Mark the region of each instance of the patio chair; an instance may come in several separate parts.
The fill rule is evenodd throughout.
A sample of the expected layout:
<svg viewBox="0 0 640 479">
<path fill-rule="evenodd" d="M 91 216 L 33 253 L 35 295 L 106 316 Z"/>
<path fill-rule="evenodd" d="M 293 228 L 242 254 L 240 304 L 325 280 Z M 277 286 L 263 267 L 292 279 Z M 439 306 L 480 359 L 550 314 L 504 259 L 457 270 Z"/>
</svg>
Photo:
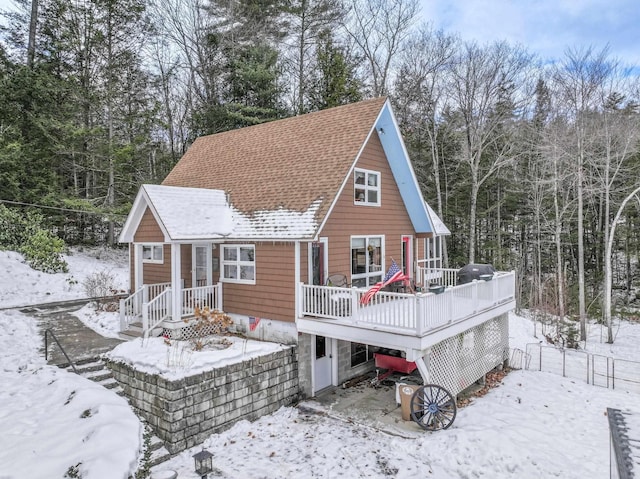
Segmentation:
<svg viewBox="0 0 640 479">
<path fill-rule="evenodd" d="M 330 297 L 331 301 L 333 304 L 331 308 L 333 313 L 339 316 L 348 316 L 351 314 L 350 309 L 350 293 L 345 291 L 345 292 L 332 293 Z M 326 286 L 341 287 L 347 288 L 351 286 L 347 281 L 346 275 L 338 273 L 338 274 L 329 275 L 325 284 Z"/>
<path fill-rule="evenodd" d="M 347 278 L 345 274 L 338 273 L 336 274 L 332 274 L 328 276 L 324 286 L 346 287 L 350 287 L 347 281 Z"/>
</svg>

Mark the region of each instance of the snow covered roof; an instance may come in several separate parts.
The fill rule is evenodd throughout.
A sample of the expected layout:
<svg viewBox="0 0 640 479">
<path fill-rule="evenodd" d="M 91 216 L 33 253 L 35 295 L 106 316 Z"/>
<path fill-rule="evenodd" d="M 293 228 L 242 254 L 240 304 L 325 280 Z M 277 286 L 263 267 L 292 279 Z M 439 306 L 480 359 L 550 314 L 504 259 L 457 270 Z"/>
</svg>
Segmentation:
<svg viewBox="0 0 640 479">
<path fill-rule="evenodd" d="M 161 185 L 142 185 L 120 237 L 120 242 L 132 242 L 138 225 L 146 208 L 150 209 L 163 233 L 166 241 L 183 241 L 229 239 L 279 239 L 284 240 L 314 236 L 317 227 L 316 216 L 320 201 L 313 202 L 307 210 L 301 212 L 280 208 L 274 210 L 256 211 L 248 215 L 228 204 L 225 192 L 211 189 L 167 186 Z"/>
<path fill-rule="evenodd" d="M 225 238 L 233 232 L 232 211 L 226 200 L 226 195 L 224 191 L 210 189 L 166 186 L 158 185 L 142 185 L 120 236 L 120 242 L 132 242 L 137 227 L 147 207 L 151 210 L 167 241 L 194 240 L 207 240 Z"/>
<path fill-rule="evenodd" d="M 430 206 L 425 200 L 425 203 L 429 216 L 430 221 L 433 228 L 434 233 L 438 236 L 445 235 L 450 235 L 451 233 L 444 223 Z"/>
</svg>

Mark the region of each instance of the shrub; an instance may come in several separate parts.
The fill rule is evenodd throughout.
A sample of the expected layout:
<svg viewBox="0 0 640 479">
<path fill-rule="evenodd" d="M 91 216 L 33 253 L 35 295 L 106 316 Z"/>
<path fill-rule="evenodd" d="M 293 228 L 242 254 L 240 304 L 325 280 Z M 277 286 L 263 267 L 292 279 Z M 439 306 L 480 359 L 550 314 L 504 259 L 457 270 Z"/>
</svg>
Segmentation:
<svg viewBox="0 0 640 479">
<path fill-rule="evenodd" d="M 108 271 L 104 270 L 102 271 L 97 271 L 86 277 L 82 284 L 85 294 L 90 298 L 103 298 L 107 296 L 112 296 L 117 292 L 117 288 L 114 286 L 115 280 L 115 276 Z M 103 302 L 98 301 L 96 304 L 96 309 L 107 311 L 118 311 L 118 305 L 117 300 L 115 303 L 107 301 Z"/>
<path fill-rule="evenodd" d="M 24 255 L 27 263 L 34 269 L 49 273 L 67 272 L 68 267 L 62 256 L 65 245 L 64 241 L 58 238 L 43 228 L 43 218 L 39 213 L 28 212 L 25 216 L 16 210 L 0 205 L 0 249 L 18 251 Z"/>
<path fill-rule="evenodd" d="M 25 219 L 20 213 L 15 210 L 10 209 L 0 203 L 0 249 L 4 249 L 18 251 L 25 238 L 25 231 L 26 223 Z"/>
<path fill-rule="evenodd" d="M 68 266 L 62 256 L 65 245 L 63 240 L 42 229 L 38 229 L 35 233 L 27 236 L 26 240 L 18 250 L 24 255 L 27 262 L 33 269 L 39 270 L 47 273 L 68 272 Z"/>
</svg>

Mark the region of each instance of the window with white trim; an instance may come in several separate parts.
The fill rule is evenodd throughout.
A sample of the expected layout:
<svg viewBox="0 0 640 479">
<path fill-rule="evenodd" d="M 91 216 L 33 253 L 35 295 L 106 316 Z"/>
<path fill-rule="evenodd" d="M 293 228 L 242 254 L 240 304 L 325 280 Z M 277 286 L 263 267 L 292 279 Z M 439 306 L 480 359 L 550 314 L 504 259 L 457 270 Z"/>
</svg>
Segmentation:
<svg viewBox="0 0 640 479">
<path fill-rule="evenodd" d="M 383 276 L 382 269 L 382 263 L 384 256 L 384 236 L 365 236 L 361 237 L 351 237 L 351 257 L 352 269 L 351 273 L 352 285 L 355 287 L 366 287 L 374 285 L 376 282 L 381 281 Z"/>
<path fill-rule="evenodd" d="M 151 263 L 164 264 L 164 258 L 163 254 L 164 250 L 163 244 L 142 244 L 142 259 L 144 263 Z"/>
<path fill-rule="evenodd" d="M 357 205 L 380 206 L 380 172 L 361 169 L 354 169 L 354 203 Z"/>
<path fill-rule="evenodd" d="M 222 245 L 221 252 L 221 279 L 226 282 L 250 284 L 255 284 L 255 245 Z"/>
<path fill-rule="evenodd" d="M 373 349 L 369 346 L 365 344 L 351 342 L 351 368 L 368 361 L 374 358 L 373 353 Z"/>
</svg>

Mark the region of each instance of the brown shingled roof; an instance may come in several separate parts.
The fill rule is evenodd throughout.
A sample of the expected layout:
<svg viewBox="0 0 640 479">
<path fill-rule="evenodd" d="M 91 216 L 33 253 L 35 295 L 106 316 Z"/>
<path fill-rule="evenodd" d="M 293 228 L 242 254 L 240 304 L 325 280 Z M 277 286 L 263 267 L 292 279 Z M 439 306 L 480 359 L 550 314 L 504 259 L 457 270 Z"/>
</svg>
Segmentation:
<svg viewBox="0 0 640 479">
<path fill-rule="evenodd" d="M 247 214 L 260 210 L 274 210 L 280 208 L 297 211 L 306 211 L 314 200 L 322 200 L 316 217 L 319 222 L 327 213 L 343 181 L 372 128 L 386 100 L 382 97 L 299 116 L 198 138 L 188 150 L 164 181 L 162 185 L 220 189 L 228 192 L 234 207 Z"/>
</svg>

